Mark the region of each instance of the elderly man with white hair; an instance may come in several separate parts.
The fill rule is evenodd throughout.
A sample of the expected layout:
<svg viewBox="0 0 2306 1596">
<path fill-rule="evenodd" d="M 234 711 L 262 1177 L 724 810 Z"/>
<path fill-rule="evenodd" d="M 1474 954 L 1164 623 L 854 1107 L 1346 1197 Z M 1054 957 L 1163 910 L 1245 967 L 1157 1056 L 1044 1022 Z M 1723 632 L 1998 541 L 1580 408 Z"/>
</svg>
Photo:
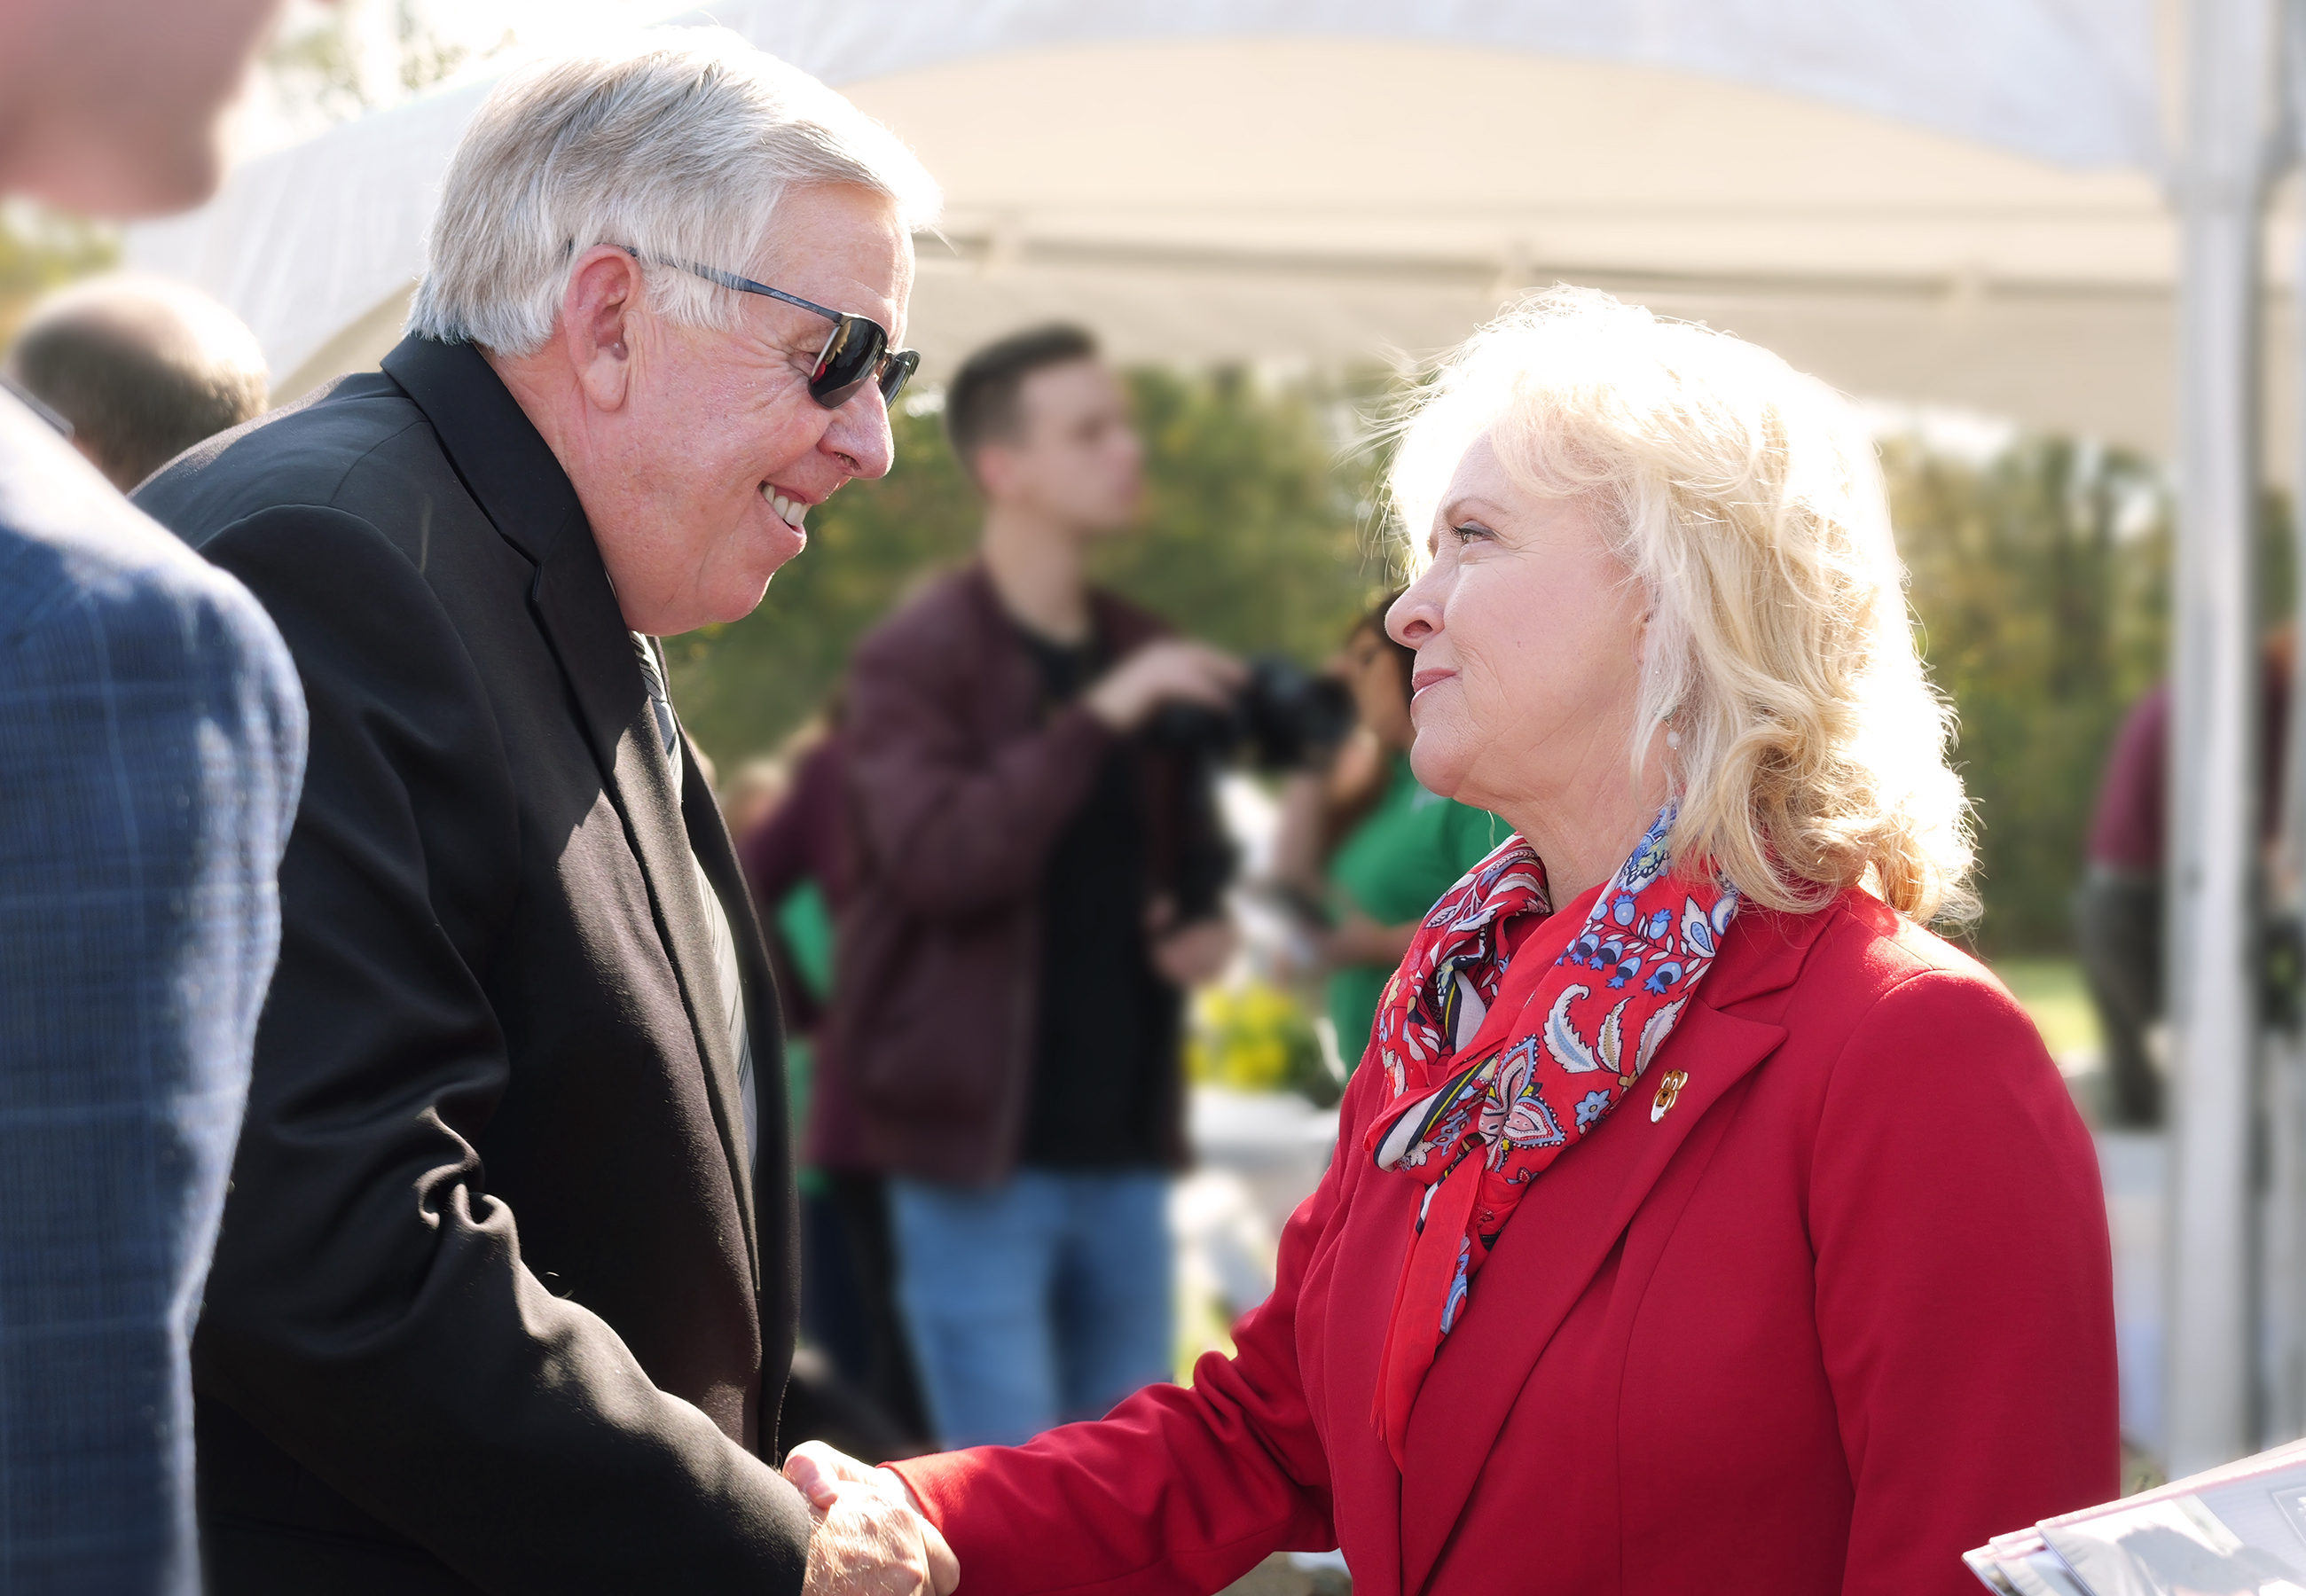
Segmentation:
<svg viewBox="0 0 2306 1596">
<path fill-rule="evenodd" d="M 516 72 L 491 95 L 451 162 L 408 337 L 372 374 L 193 450 L 145 487 L 141 504 L 259 595 L 289 642 L 312 710 L 312 769 L 282 873 L 283 954 L 258 1033 L 250 1108 L 193 1358 L 203 1534 L 215 1592 L 945 1592 L 956 1578 L 949 1551 L 895 1497 L 867 1487 L 814 1511 L 772 1466 L 795 1324 L 793 1193 L 776 1016 L 762 943 L 711 790 L 667 696 L 661 636 L 745 616 L 804 542 L 804 516 L 849 479 L 887 471 L 915 226 L 935 213 L 935 186 L 898 141 L 824 87 L 720 32 L 682 30 Z"/>
</svg>

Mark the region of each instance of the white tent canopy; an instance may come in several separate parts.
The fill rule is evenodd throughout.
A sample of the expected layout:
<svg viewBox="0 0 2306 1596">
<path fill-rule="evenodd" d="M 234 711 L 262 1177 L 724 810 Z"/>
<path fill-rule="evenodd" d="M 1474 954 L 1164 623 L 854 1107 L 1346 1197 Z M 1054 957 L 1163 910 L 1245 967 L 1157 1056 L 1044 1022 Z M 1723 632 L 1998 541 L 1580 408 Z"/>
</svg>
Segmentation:
<svg viewBox="0 0 2306 1596">
<path fill-rule="evenodd" d="M 2169 442 L 2174 230 L 2159 189 L 2162 134 L 2152 0 L 1982 0 L 1919 8 L 1882 1 L 1308 4 L 1307 0 L 955 6 L 758 0 L 713 17 L 839 86 L 910 141 L 949 189 L 943 236 L 926 239 L 910 335 L 935 370 L 987 336 L 1052 314 L 1088 321 L 1126 359 L 1346 363 L 1446 347 L 1517 286 L 1569 277 L 1755 337 L 1853 393 L 1968 408 L 2158 450 Z M 397 336 L 441 167 L 486 84 L 468 83 L 243 166 L 210 207 L 132 235 L 131 260 L 205 286 L 257 329 L 283 398 L 375 360 Z"/>
<path fill-rule="evenodd" d="M 1169 39 L 1345 39 L 1443 46 L 1481 54 L 1532 53 L 1678 70 L 1844 106 L 2074 166 L 2157 165 L 2160 146 L 2152 14 L 2148 0 L 1947 0 L 1922 8 L 1889 0 L 1644 0 L 1641 4 L 1550 0 L 1106 0 L 1068 7 L 1038 0 L 997 0 L 970 4 L 846 4 L 843 0 L 742 0 L 709 14 L 830 82 L 842 85 L 1024 50 Z"/>
</svg>

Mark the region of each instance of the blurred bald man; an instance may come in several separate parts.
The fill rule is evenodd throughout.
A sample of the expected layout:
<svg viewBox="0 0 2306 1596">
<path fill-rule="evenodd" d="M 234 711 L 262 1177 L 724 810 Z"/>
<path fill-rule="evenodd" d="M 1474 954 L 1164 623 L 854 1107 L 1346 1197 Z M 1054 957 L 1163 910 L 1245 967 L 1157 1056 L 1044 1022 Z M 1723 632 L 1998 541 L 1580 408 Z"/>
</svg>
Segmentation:
<svg viewBox="0 0 2306 1596">
<path fill-rule="evenodd" d="M 266 406 L 268 367 L 254 335 L 228 309 L 195 289 L 158 279 L 118 275 L 75 285 L 47 297 L 29 315 L 5 357 L 5 373 L 70 423 L 73 446 L 124 493 L 184 450 L 258 415 Z"/>
<path fill-rule="evenodd" d="M 51 411 L 0 380 L 0 1589 L 15 1596 L 196 1589 L 189 1344 L 244 1105 L 255 1021 L 278 954 L 278 870 L 303 776 L 305 707 L 280 636 L 248 593 L 139 512 L 70 444 Z M 217 182 L 218 110 L 235 89 L 278 0 L 0 0 L 0 195 L 26 195 L 88 213 L 126 218 L 195 204 Z"/>
</svg>

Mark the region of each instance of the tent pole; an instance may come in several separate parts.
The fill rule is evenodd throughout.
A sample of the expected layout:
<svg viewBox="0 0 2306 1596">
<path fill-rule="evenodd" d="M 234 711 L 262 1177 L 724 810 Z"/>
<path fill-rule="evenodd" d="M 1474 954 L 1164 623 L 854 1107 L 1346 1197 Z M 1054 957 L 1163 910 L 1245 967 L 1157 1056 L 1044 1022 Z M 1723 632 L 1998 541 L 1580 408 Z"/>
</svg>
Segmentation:
<svg viewBox="0 0 2306 1596">
<path fill-rule="evenodd" d="M 2269 1165 L 2266 1199 L 2266 1330 L 2270 1342 L 2260 1358 L 2268 1376 L 2268 1445 L 2306 1436 L 2306 1033 L 2293 1007 L 2286 1027 L 2270 1028 L 2263 1084 Z M 2291 661 L 2276 850 L 2266 896 L 2271 923 L 2285 928 L 2294 958 L 2306 915 L 2306 648 L 2300 648 Z M 2289 611 L 2294 624 L 2306 618 L 2306 227 L 2294 238 L 2290 294 L 2292 377 L 2294 384 L 2291 518 L 2293 576 Z M 2306 0 L 2283 0 L 2280 102 L 2286 140 L 2276 158 L 2293 171 L 2306 159 Z"/>
<path fill-rule="evenodd" d="M 2247 1454 L 2257 1441 L 2252 1152 L 2253 1066 L 2258 1043 L 2254 796 L 2256 669 L 2251 580 L 2258 415 L 2255 358 L 2266 78 L 2271 22 L 2269 0 L 2188 0 L 2185 141 L 2178 180 L 2182 254 L 2179 303 L 2178 529 L 2175 545 L 2168 964 L 2173 1049 L 2168 1468 L 2175 1477 Z"/>
</svg>

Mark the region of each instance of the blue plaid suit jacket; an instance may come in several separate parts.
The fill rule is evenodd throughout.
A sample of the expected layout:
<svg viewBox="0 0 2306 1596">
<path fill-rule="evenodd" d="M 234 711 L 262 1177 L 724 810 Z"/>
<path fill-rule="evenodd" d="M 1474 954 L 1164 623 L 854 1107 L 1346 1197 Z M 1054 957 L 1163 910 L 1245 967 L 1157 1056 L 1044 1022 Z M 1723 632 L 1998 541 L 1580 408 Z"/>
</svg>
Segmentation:
<svg viewBox="0 0 2306 1596">
<path fill-rule="evenodd" d="M 247 593 L 127 504 L 33 413 L 0 390 L 0 1593 L 189 1591 L 196 1585 L 188 1349 L 245 1097 L 253 1028 L 277 954 L 277 873 L 303 776 L 305 709 L 288 656 L 273 627 Z"/>
</svg>

